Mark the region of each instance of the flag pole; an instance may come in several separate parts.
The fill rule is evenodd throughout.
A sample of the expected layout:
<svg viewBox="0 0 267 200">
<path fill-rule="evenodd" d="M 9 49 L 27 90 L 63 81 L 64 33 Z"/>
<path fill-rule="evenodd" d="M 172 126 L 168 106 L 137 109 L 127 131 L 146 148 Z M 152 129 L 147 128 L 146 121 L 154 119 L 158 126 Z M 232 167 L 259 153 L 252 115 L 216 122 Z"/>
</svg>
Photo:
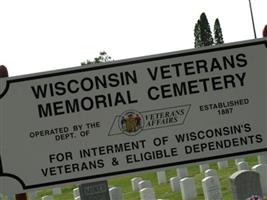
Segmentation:
<svg viewBox="0 0 267 200">
<path fill-rule="evenodd" d="M 257 37 L 256 32 L 254 19 L 253 14 L 251 2 L 251 0 L 249 0 L 250 11 L 251 15 L 252 22 L 254 34 L 255 40 Z"/>
</svg>

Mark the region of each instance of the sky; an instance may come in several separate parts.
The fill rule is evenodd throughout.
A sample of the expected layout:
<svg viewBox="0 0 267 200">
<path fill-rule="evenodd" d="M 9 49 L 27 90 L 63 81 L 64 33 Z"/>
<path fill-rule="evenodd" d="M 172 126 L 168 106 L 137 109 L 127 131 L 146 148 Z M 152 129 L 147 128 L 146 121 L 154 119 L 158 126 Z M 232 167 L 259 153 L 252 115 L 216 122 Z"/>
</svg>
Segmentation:
<svg viewBox="0 0 267 200">
<path fill-rule="evenodd" d="M 79 66 L 82 61 L 91 60 L 98 55 L 100 51 L 105 51 L 115 60 L 130 58 L 176 51 L 194 48 L 194 26 L 201 13 L 205 11 L 212 30 L 216 17 L 220 20 L 225 43 L 254 39 L 254 36 L 248 0 L 111 0 L 12 0 L 0 0 L 0 65 L 4 65 L 8 68 L 9 76 L 14 76 Z M 258 38 L 262 37 L 262 31 L 267 22 L 267 0 L 251 0 L 257 34 Z"/>
</svg>

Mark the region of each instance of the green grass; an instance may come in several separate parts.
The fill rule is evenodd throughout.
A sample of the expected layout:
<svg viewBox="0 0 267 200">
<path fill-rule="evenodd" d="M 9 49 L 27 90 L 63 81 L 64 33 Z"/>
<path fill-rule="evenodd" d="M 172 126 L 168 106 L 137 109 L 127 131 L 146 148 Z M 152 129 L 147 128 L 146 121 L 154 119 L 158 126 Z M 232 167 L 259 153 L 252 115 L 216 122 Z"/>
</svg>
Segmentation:
<svg viewBox="0 0 267 200">
<path fill-rule="evenodd" d="M 170 183 L 159 185 L 158 186 L 156 174 L 155 172 L 149 172 L 141 174 L 136 174 L 133 176 L 127 176 L 108 180 L 109 187 L 110 186 L 122 187 L 124 200 L 140 200 L 139 193 L 137 192 L 132 192 L 131 184 L 130 180 L 134 177 L 141 177 L 145 180 L 150 180 L 152 183 L 155 192 L 158 199 L 178 200 L 182 200 L 181 193 L 177 193 L 171 192 Z M 227 169 L 219 170 L 216 163 L 210 163 L 210 168 L 217 170 L 220 179 L 223 196 L 223 200 L 231 200 L 232 198 L 229 181 L 229 176 L 237 170 L 234 161 L 229 161 L 229 166 Z M 201 180 L 203 179 L 203 175 L 200 173 L 199 166 L 189 166 L 188 169 L 189 176 L 195 178 L 195 181 L 198 195 L 197 200 L 204 200 L 204 197 L 201 184 Z M 63 187 L 62 190 L 63 191 L 62 195 L 54 196 L 54 200 L 73 200 L 73 194 L 72 190 L 76 187 L 74 186 Z M 34 200 L 40 200 L 42 196 L 48 195 L 52 195 L 52 190 L 43 190 L 38 192 L 38 196 Z M 245 159 L 248 163 L 250 168 L 257 164 L 257 157 L 248 157 Z M 172 177 L 176 176 L 176 168 L 167 170 L 166 171 L 168 181 Z"/>
</svg>

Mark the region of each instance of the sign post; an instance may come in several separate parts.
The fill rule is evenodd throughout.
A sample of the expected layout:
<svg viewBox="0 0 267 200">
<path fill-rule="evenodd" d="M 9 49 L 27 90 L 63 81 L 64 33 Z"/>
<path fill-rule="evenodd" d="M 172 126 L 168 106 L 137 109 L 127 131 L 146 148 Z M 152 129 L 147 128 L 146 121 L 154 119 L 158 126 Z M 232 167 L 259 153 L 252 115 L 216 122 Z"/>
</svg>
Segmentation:
<svg viewBox="0 0 267 200">
<path fill-rule="evenodd" d="M 0 67 L 0 78 L 3 78 L 8 77 L 8 72 L 6 67 L 2 65 Z M 15 196 L 16 200 L 27 200 L 27 194 L 25 193 L 19 193 L 21 194 L 16 194 Z"/>
<path fill-rule="evenodd" d="M 0 121 L 1 160 L 0 169 L 0 191 L 16 193 L 34 189 L 74 183 L 95 182 L 122 175 L 163 168 L 181 166 L 244 155 L 250 155 L 267 151 L 266 123 L 266 96 L 267 42 L 266 38 L 212 47 L 202 48 L 93 65 L 37 74 L 0 79 L 0 106 L 1 110 Z M 24 157 L 24 162 L 17 162 Z"/>
</svg>

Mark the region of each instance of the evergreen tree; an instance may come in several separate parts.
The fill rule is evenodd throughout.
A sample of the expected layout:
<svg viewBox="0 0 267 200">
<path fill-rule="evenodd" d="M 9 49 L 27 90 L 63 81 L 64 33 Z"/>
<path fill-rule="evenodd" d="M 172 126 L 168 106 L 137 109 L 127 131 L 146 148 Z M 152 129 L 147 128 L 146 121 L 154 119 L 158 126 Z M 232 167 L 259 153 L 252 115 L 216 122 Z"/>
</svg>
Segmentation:
<svg viewBox="0 0 267 200">
<path fill-rule="evenodd" d="M 199 19 L 195 25 L 194 34 L 195 39 L 194 46 L 195 48 L 202 47 L 203 45 L 201 38 L 200 31 L 200 21 Z"/>
<path fill-rule="evenodd" d="M 200 18 L 196 24 L 195 27 L 195 33 L 194 31 L 195 39 L 195 47 L 212 46 L 213 44 L 213 39 L 212 34 L 208 20 L 205 13 L 202 13 L 200 16 Z"/>
<path fill-rule="evenodd" d="M 218 17 L 215 21 L 214 26 L 214 35 L 215 45 L 222 44 L 224 43 L 222 31 Z"/>
<path fill-rule="evenodd" d="M 203 43 L 204 46 L 209 46 L 213 45 L 213 39 L 212 34 L 208 20 L 205 13 L 202 13 L 200 17 L 200 29 L 201 39 Z"/>
</svg>

